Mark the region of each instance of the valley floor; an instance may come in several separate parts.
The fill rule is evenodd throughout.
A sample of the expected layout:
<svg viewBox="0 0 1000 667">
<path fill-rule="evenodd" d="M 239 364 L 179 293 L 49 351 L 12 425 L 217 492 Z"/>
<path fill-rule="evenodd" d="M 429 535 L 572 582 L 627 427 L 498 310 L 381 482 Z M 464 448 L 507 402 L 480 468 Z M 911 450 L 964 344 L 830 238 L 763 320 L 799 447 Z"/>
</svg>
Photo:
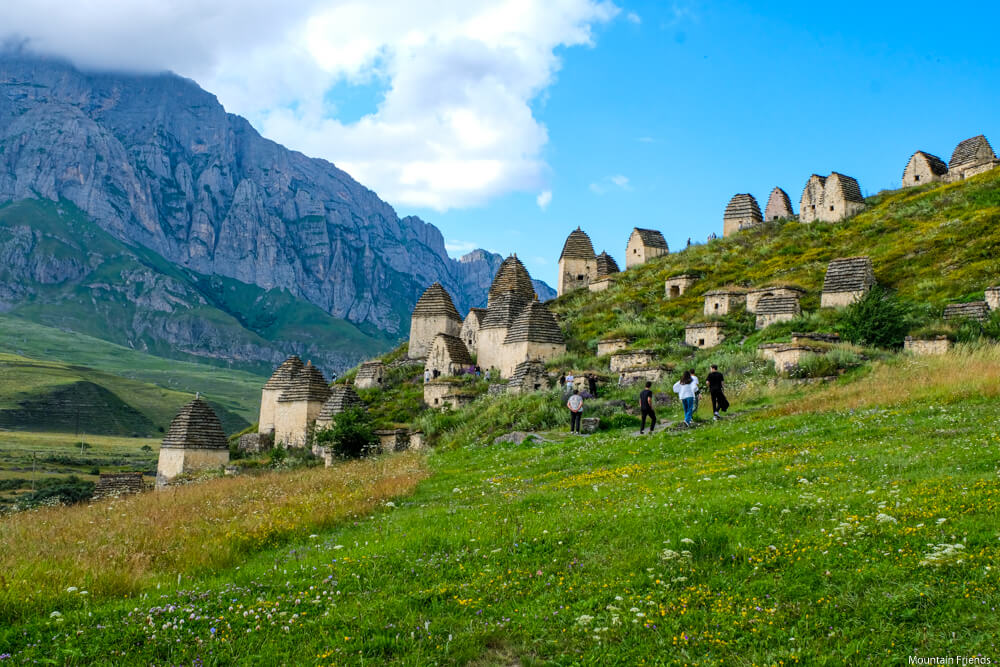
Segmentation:
<svg viewBox="0 0 1000 667">
<path fill-rule="evenodd" d="M 379 510 L 312 535 L 304 531 L 288 546 L 261 551 L 212 575 L 146 587 L 137 597 L 80 597 L 85 581 L 44 608 L 22 614 L 9 605 L 0 643 L 12 664 L 40 659 L 69 664 L 234 664 L 720 664 L 733 665 L 881 663 L 907 664 L 909 656 L 977 656 L 999 659 L 1000 483 L 998 476 L 1000 406 L 993 397 L 881 406 L 815 414 L 752 413 L 689 431 L 670 430 L 639 438 L 631 429 L 584 437 L 545 433 L 551 441 L 473 447 L 430 453 L 431 476 L 410 496 L 379 501 Z"/>
</svg>

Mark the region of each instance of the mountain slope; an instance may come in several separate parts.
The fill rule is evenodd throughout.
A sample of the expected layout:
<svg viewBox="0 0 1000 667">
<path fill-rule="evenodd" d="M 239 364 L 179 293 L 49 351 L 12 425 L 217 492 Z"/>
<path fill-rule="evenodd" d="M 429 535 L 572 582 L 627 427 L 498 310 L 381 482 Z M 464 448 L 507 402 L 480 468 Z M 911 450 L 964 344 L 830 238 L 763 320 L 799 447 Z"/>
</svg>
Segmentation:
<svg viewBox="0 0 1000 667">
<path fill-rule="evenodd" d="M 16 54 L 0 55 L 0 202 L 32 198 L 72 201 L 115 239 L 148 248 L 169 261 L 204 275 L 227 277 L 268 290 L 285 290 L 334 316 L 397 336 L 406 332 L 410 309 L 427 285 L 438 280 L 450 291 L 460 311 L 485 302 L 482 258 L 463 263 L 448 257 L 439 230 L 415 217 L 399 218 L 391 207 L 331 163 L 294 152 L 261 137 L 245 119 L 226 113 L 216 99 L 192 82 L 172 74 L 146 75 L 83 73 L 65 63 Z"/>
</svg>

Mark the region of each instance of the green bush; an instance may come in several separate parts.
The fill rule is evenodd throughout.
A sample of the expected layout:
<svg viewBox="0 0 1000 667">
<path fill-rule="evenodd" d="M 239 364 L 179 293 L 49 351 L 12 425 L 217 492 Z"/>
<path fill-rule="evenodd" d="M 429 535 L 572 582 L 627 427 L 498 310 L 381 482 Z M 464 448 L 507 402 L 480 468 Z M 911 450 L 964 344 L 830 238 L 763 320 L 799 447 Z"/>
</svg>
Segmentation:
<svg viewBox="0 0 1000 667">
<path fill-rule="evenodd" d="M 317 444 L 329 446 L 335 455 L 341 458 L 359 458 L 367 455 L 377 449 L 379 442 L 374 432 L 371 418 L 365 410 L 354 408 L 338 414 L 329 428 L 319 430 L 314 436 L 314 440 Z"/>
<path fill-rule="evenodd" d="M 845 309 L 840 322 L 840 333 L 843 338 L 855 344 L 887 348 L 897 348 L 901 346 L 908 328 L 909 312 L 907 306 L 901 301 L 896 293 L 880 285 L 875 285 L 861 298 L 850 305 Z"/>
<path fill-rule="evenodd" d="M 639 426 L 641 420 L 637 416 L 624 413 L 618 413 L 607 417 L 601 417 L 600 426 L 600 430 L 609 430 L 623 428 L 634 428 Z"/>
</svg>

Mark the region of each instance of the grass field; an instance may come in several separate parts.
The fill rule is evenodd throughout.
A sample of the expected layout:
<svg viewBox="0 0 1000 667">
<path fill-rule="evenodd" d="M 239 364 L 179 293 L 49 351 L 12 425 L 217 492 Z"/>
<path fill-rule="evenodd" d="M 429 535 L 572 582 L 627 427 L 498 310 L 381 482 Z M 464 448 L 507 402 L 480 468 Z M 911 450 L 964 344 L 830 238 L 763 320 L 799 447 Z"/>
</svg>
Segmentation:
<svg viewBox="0 0 1000 667">
<path fill-rule="evenodd" d="M 859 377 L 807 390 L 815 401 L 809 413 L 782 414 L 782 403 L 688 431 L 671 429 L 639 439 L 630 428 L 574 439 L 559 431 L 542 434 L 548 441 L 442 449 L 427 458 L 432 475 L 408 498 L 374 504 L 375 512 L 311 532 L 304 526 L 288 535 L 290 544 L 248 551 L 226 567 L 175 582 L 172 573 L 123 593 L 79 594 L 100 578 L 55 579 L 68 590 L 59 598 L 25 598 L 17 578 L 5 577 L 9 615 L 20 619 L 0 635 L 15 660 L 47 659 L 65 663 L 344 664 L 786 664 L 905 663 L 911 655 L 998 655 L 1000 481 L 997 476 L 1000 408 L 994 397 L 968 394 L 944 369 L 962 368 L 962 382 L 995 383 L 990 352 L 965 350 L 940 360 L 902 360 L 874 368 L 866 378 L 888 373 L 898 388 L 923 384 L 935 393 L 881 391 L 856 406 L 848 389 Z M 185 544 L 201 523 L 192 518 L 175 522 L 170 534 Z M 73 508 L 62 531 L 71 534 L 95 510 Z M 78 560 L 88 562 L 99 546 L 81 548 Z M 2 535 L 14 535 L 6 518 Z"/>
</svg>

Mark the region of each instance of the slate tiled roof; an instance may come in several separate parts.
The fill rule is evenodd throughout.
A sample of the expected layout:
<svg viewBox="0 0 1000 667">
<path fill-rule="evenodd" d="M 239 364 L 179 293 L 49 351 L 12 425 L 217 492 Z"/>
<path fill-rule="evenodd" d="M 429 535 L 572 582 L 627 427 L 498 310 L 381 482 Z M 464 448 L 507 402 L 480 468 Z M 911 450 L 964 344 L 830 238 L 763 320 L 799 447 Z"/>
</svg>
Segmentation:
<svg viewBox="0 0 1000 667">
<path fill-rule="evenodd" d="M 756 310 L 756 315 L 798 314 L 801 312 L 798 298 L 791 296 L 785 296 L 769 295 L 761 298 L 758 302 Z"/>
<path fill-rule="evenodd" d="M 987 155 L 995 159 L 995 155 L 989 143 L 984 135 L 979 135 L 960 142 L 954 150 L 950 161 L 948 165 L 949 169 L 976 162 L 981 149 L 989 150 Z"/>
<path fill-rule="evenodd" d="M 466 318 L 466 320 L 472 319 L 475 323 L 477 327 L 481 326 L 483 320 L 487 312 L 487 308 L 471 308 Z"/>
<path fill-rule="evenodd" d="M 356 379 L 366 379 L 377 380 L 383 375 L 385 368 L 383 361 L 369 361 L 361 364 L 356 374 Z"/>
<path fill-rule="evenodd" d="M 595 259 L 595 253 L 589 236 L 579 228 L 570 233 L 565 243 L 559 259 Z"/>
<path fill-rule="evenodd" d="M 264 389 L 273 390 L 282 390 L 288 388 L 295 376 L 300 372 L 304 365 L 300 358 L 296 355 L 292 355 L 285 360 L 274 372 L 270 378 L 264 386 Z"/>
<path fill-rule="evenodd" d="M 457 364 L 468 367 L 473 365 L 473 361 L 467 347 L 461 338 L 447 334 L 441 333 L 436 335 L 432 347 L 443 345 L 450 363 Z"/>
<path fill-rule="evenodd" d="M 621 272 L 613 257 L 602 250 L 602 253 L 596 257 L 597 277 L 600 278 Z"/>
<path fill-rule="evenodd" d="M 945 307 L 943 316 L 945 320 L 966 319 L 971 319 L 981 321 L 985 321 L 989 315 L 988 304 L 984 301 L 979 301 L 975 302 L 950 304 Z"/>
<path fill-rule="evenodd" d="M 724 220 L 733 219 L 741 219 L 750 218 L 755 221 L 762 221 L 762 216 L 759 206 L 755 198 L 750 194 L 745 193 L 734 195 L 729 202 L 725 210 L 724 216 Z"/>
<path fill-rule="evenodd" d="M 710 328 L 724 328 L 724 322 L 704 322 L 702 323 L 695 323 L 687 325 L 685 328 L 690 330 L 694 330 Z"/>
<path fill-rule="evenodd" d="M 332 386 L 330 396 L 323 405 L 316 421 L 332 421 L 334 416 L 350 409 L 364 407 L 364 404 L 351 385 L 341 384 Z"/>
<path fill-rule="evenodd" d="M 535 379 L 539 380 L 541 385 L 547 383 L 547 377 L 544 363 L 537 360 L 528 360 L 520 363 L 516 366 L 509 382 L 508 386 L 512 388 L 519 388 L 524 386 L 525 382 Z M 535 383 L 531 382 L 532 386 Z"/>
<path fill-rule="evenodd" d="M 770 194 L 766 206 L 764 216 L 765 220 L 786 219 L 794 217 L 791 202 L 787 193 L 779 187 L 775 187 Z"/>
<path fill-rule="evenodd" d="M 184 406 L 172 422 L 161 446 L 167 448 L 191 448 L 228 449 L 228 442 L 217 416 L 209 405 L 200 398 L 196 398 Z"/>
<path fill-rule="evenodd" d="M 563 335 L 554 316 L 546 305 L 535 300 L 526 306 L 511 326 L 504 343 L 529 342 L 552 343 L 561 344 L 565 342 Z"/>
<path fill-rule="evenodd" d="M 310 363 L 307 363 L 295 378 L 291 385 L 282 392 L 278 398 L 278 402 L 317 401 L 326 401 L 330 393 L 329 385 L 321 371 Z"/>
<path fill-rule="evenodd" d="M 907 168 L 915 158 L 922 158 L 927 162 L 932 173 L 939 176 L 946 174 L 948 170 L 948 166 L 943 160 L 936 156 L 922 151 L 916 151 L 911 157 L 907 164 Z"/>
<path fill-rule="evenodd" d="M 834 259 L 829 263 L 824 281 L 823 292 L 831 293 L 838 292 L 850 292 L 867 290 L 875 281 L 871 259 L 865 256 Z"/>
<path fill-rule="evenodd" d="M 749 294 L 764 293 L 772 291 L 784 290 L 793 291 L 801 294 L 805 294 L 806 290 L 796 285 L 776 284 L 749 290 Z"/>
<path fill-rule="evenodd" d="M 832 172 L 828 178 L 824 187 L 824 193 L 830 188 L 838 190 L 845 201 L 861 203 L 865 203 L 859 186 L 855 178 L 836 172 Z"/>
<path fill-rule="evenodd" d="M 705 292 L 703 296 L 718 296 L 729 295 L 742 296 L 746 294 L 746 290 L 735 286 L 730 286 L 720 289 L 712 290 Z"/>
<path fill-rule="evenodd" d="M 145 491 L 147 487 L 144 481 L 142 472 L 122 472 L 120 473 L 101 473 L 93 491 L 92 499 L 96 500 L 108 497 L 116 497 Z"/>
<path fill-rule="evenodd" d="M 429 286 L 425 291 L 416 304 L 413 311 L 412 317 L 432 317 L 443 316 L 461 322 L 462 320 L 450 296 L 440 283 L 436 282 Z"/>
<path fill-rule="evenodd" d="M 529 302 L 521 295 L 515 292 L 506 292 L 499 295 L 489 306 L 480 326 L 481 330 L 496 328 L 509 328 L 520 313 Z"/>
<path fill-rule="evenodd" d="M 668 250 L 668 246 L 661 232 L 657 230 L 646 229 L 637 227 L 633 229 L 632 235 L 638 235 L 643 245 L 647 247 L 658 248 Z"/>
<path fill-rule="evenodd" d="M 502 262 L 494 278 L 488 293 L 488 304 L 504 292 L 515 292 L 522 296 L 526 301 L 532 300 L 536 294 L 529 274 L 524 266 L 514 253 Z"/>
</svg>

